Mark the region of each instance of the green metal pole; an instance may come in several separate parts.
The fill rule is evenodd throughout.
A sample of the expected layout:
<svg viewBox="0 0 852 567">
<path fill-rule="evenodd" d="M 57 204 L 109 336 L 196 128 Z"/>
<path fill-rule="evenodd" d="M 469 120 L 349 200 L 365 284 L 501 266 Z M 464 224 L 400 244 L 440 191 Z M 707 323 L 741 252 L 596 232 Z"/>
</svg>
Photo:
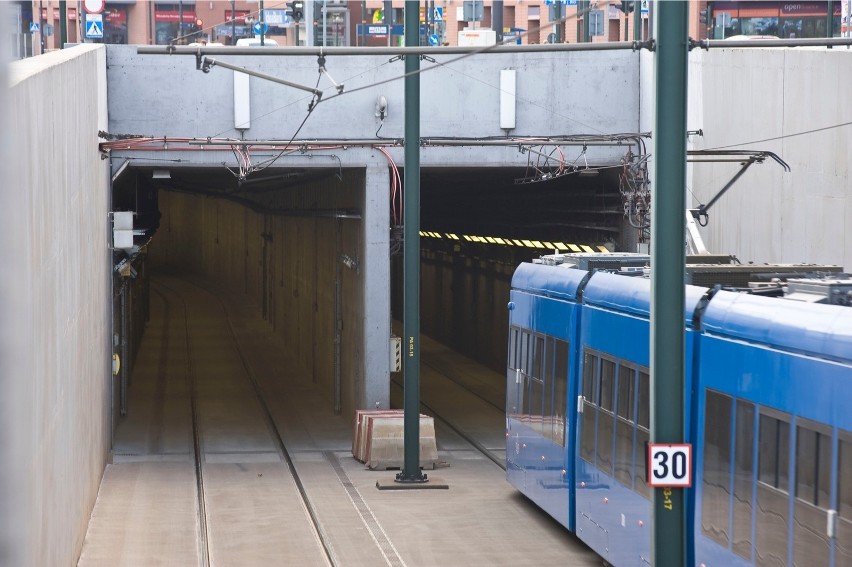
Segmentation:
<svg viewBox="0 0 852 567">
<path fill-rule="evenodd" d="M 827 5 L 827 19 L 826 26 L 827 32 L 826 37 L 830 38 L 833 37 L 833 22 L 834 4 L 833 0 L 828 0 Z"/>
<path fill-rule="evenodd" d="M 583 28 L 583 43 L 590 43 L 591 39 L 590 31 L 591 4 L 591 0 L 584 0 L 583 5 L 584 5 Z"/>
<path fill-rule="evenodd" d="M 426 476 L 420 470 L 419 459 L 420 355 L 420 255 L 419 232 L 420 196 L 420 164 L 419 153 L 420 131 L 420 90 L 419 55 L 409 53 L 405 58 L 405 121 L 404 206 L 404 312 L 403 316 L 404 340 L 404 467 L 396 477 L 396 482 L 426 482 Z M 419 47 L 419 2 L 405 2 L 405 47 Z"/>
<path fill-rule="evenodd" d="M 563 43 L 562 26 L 561 19 L 563 14 L 562 13 L 562 3 L 557 1 L 554 5 L 554 14 L 556 18 L 556 24 L 554 27 L 554 32 L 557 40 L 553 43 Z"/>
<path fill-rule="evenodd" d="M 658 2 L 655 20 L 656 54 L 655 86 L 656 90 L 655 143 L 655 170 L 656 182 L 652 223 L 651 264 L 651 431 L 651 443 L 684 443 L 684 315 L 685 215 L 688 18 L 689 2 Z M 687 565 L 685 491 L 681 488 L 653 488 L 653 527 L 652 564 L 661 567 Z"/>
<path fill-rule="evenodd" d="M 642 29 L 643 19 L 641 11 L 641 2 L 637 0 L 635 4 L 633 16 L 634 18 L 634 41 L 642 41 Z"/>
<path fill-rule="evenodd" d="M 60 0 L 59 4 L 60 28 L 60 49 L 64 49 L 64 47 L 68 40 L 67 35 L 67 4 L 66 0 Z"/>
</svg>

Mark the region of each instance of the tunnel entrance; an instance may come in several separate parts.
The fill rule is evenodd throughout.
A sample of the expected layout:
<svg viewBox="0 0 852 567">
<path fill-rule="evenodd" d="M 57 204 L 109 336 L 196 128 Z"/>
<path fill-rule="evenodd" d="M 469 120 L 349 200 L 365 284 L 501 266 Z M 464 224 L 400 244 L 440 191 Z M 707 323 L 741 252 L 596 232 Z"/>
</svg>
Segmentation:
<svg viewBox="0 0 852 567">
<path fill-rule="evenodd" d="M 258 305 L 260 315 L 290 345 L 297 360 L 332 399 L 335 411 L 347 413 L 359 404 L 369 378 L 364 372 L 365 342 L 363 321 L 370 315 L 365 299 L 376 292 L 364 284 L 365 229 L 363 214 L 369 200 L 365 168 L 269 168 L 242 182 L 223 167 L 130 167 L 113 181 L 113 210 L 135 211 L 136 244 L 142 247 L 146 272 L 179 271 L 208 277 L 229 290 L 249 296 Z M 594 176 L 575 175 L 552 179 L 531 179 L 524 168 L 421 168 L 421 331 L 494 370 L 505 367 L 506 306 L 512 273 L 519 263 L 554 251 L 553 247 L 591 251 L 623 249 L 625 238 L 618 169 L 602 169 Z M 400 319 L 403 307 L 400 229 L 388 226 L 385 267 L 390 275 L 390 316 Z M 133 341 L 142 335 L 134 305 L 144 294 L 136 290 L 127 312 L 135 316 Z M 121 306 L 122 292 L 122 279 L 117 277 L 114 305 Z M 394 195 L 388 190 L 389 224 L 394 224 Z M 127 253 L 116 250 L 116 266 Z M 376 300 L 388 304 L 386 294 Z M 126 332 L 118 325 L 122 341 Z"/>
</svg>

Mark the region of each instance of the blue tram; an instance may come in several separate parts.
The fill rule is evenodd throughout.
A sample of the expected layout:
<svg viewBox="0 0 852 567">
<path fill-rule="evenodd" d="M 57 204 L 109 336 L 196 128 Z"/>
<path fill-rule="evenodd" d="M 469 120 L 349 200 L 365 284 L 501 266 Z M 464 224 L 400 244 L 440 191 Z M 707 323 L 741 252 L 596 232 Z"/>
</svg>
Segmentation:
<svg viewBox="0 0 852 567">
<path fill-rule="evenodd" d="M 686 374 L 685 432 L 694 449 L 694 483 L 687 496 L 690 564 L 707 566 L 852 566 L 852 309 L 687 286 L 684 307 Z M 645 445 L 649 438 L 649 345 L 650 281 L 644 278 L 537 264 L 521 264 L 513 278 L 509 309 L 506 448 L 508 481 L 583 540 L 613 566 L 650 565 L 651 546 L 651 491 L 646 482 Z"/>
</svg>

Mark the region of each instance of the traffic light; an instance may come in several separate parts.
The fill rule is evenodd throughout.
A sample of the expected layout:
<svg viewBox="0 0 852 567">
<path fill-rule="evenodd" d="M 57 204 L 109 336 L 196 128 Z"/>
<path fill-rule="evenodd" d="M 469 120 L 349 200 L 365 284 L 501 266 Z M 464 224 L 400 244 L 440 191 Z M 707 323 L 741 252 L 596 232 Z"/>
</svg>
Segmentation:
<svg viewBox="0 0 852 567">
<path fill-rule="evenodd" d="M 634 11 L 635 7 L 635 1 L 622 0 L 620 9 L 623 13 L 627 14 Z"/>
<path fill-rule="evenodd" d="M 288 2 L 287 5 L 290 9 L 292 19 L 296 22 L 299 22 L 303 18 L 304 14 L 304 1 L 298 1 Z"/>
</svg>

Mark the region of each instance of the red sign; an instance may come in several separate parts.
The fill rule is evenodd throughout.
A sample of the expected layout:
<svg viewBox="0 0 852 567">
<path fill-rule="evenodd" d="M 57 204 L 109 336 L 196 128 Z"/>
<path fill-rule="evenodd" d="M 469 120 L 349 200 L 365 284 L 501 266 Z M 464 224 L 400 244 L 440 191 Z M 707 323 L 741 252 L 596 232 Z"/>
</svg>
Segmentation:
<svg viewBox="0 0 852 567">
<path fill-rule="evenodd" d="M 111 8 L 104 12 L 104 19 L 112 24 L 119 25 L 126 24 L 127 18 L 127 13 L 126 9 Z"/>
<path fill-rule="evenodd" d="M 155 12 L 155 22 L 159 22 L 176 23 L 180 21 L 180 11 L 158 11 Z M 182 16 L 182 21 L 186 23 L 195 23 L 196 18 L 194 9 L 184 9 Z"/>
<path fill-rule="evenodd" d="M 251 13 L 248 11 L 235 10 L 233 13 L 233 19 L 236 24 L 241 25 L 246 25 L 246 17 Z M 223 21 L 227 24 L 231 23 L 232 14 L 232 10 L 226 10 L 225 12 Z"/>
<path fill-rule="evenodd" d="M 66 11 L 67 19 L 71 21 L 76 21 L 76 8 L 68 8 Z M 59 8 L 53 8 L 53 20 L 60 20 L 60 12 Z M 47 8 L 42 8 L 41 12 L 41 16 L 43 20 L 48 20 L 48 15 Z"/>
<path fill-rule="evenodd" d="M 84 10 L 88 13 L 93 14 L 97 14 L 103 12 L 104 8 L 104 0 L 83 0 L 83 4 Z"/>
</svg>

